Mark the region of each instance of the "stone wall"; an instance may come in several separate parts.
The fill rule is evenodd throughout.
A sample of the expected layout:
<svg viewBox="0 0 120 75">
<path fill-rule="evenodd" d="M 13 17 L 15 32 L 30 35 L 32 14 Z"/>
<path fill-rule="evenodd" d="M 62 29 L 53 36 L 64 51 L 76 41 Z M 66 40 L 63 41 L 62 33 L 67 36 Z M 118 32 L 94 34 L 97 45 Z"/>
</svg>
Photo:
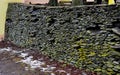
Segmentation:
<svg viewBox="0 0 120 75">
<path fill-rule="evenodd" d="M 99 55 L 102 52 L 104 52 L 103 49 L 113 46 L 117 44 L 120 44 L 120 37 L 119 33 L 120 23 L 120 6 L 113 5 L 109 6 L 105 5 L 106 6 L 88 6 L 68 7 L 70 6 L 60 7 L 61 6 L 55 7 L 40 6 L 17 4 L 9 4 L 9 5 L 6 22 L 6 39 L 11 41 L 14 43 L 23 47 L 30 48 L 38 49 L 44 54 L 48 55 L 54 59 L 55 59 L 68 62 L 72 64 L 76 64 L 75 63 L 74 61 L 81 62 L 76 60 L 81 58 L 82 62 L 86 56 L 87 55 L 90 54 L 89 50 L 90 49 L 92 48 L 93 55 L 98 52 Z M 106 58 L 102 59 L 102 55 L 101 57 L 97 56 L 92 58 L 91 59 L 88 55 L 89 59 L 94 61 L 94 63 L 98 65 L 96 61 L 102 62 L 101 60 L 107 60 Z M 83 49 L 88 49 L 89 51 L 88 51 L 84 53 L 83 51 L 83 54 L 87 54 L 85 55 L 81 55 L 82 48 Z M 99 49 L 101 51 L 96 51 L 98 50 L 98 46 L 100 46 Z M 82 59 L 79 55 L 84 56 Z M 98 66 L 94 66 L 95 70 Z M 112 58 L 110 54 L 108 57 Z M 96 59 L 98 57 L 101 59 Z M 108 51 L 109 53 L 109 50 L 105 51 L 107 52 Z M 83 68 L 86 66 L 82 66 Z M 105 48 L 100 48 L 103 47 Z M 118 59 L 113 59 L 116 60 Z"/>
</svg>

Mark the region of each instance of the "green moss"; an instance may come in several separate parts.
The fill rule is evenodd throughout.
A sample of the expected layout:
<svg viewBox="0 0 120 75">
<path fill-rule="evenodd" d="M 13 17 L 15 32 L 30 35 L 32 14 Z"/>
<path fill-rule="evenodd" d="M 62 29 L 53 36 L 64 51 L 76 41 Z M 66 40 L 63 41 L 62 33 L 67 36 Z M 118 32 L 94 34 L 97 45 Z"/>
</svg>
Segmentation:
<svg viewBox="0 0 120 75">
<path fill-rule="evenodd" d="M 74 42 L 76 43 L 73 44 L 76 44 L 72 47 L 77 48 L 77 51 L 71 52 L 73 53 L 72 57 L 73 56 L 77 55 L 76 60 L 76 61 L 75 65 L 80 68 L 88 69 L 89 67 L 89 70 L 93 71 L 93 70 L 101 74 L 105 74 L 106 75 L 106 74 L 110 75 L 112 74 L 116 74 L 115 70 L 111 69 L 112 68 L 114 67 L 113 62 L 110 61 L 113 61 L 114 58 L 111 56 L 113 51 L 114 51 L 108 43 L 107 45 L 105 41 L 105 44 L 104 41 L 102 45 L 101 42 L 102 41 L 97 39 L 99 38 L 96 38 L 96 35 L 95 37 L 97 41 L 97 44 L 91 40 L 87 40 L 89 39 L 94 36 L 90 36 L 89 33 L 87 33 L 83 35 L 81 35 L 82 33 L 80 33 L 80 37 L 81 36 L 82 36 L 82 38 Z M 104 65 L 105 67 L 106 68 L 102 68 L 102 66 L 100 65 Z M 114 68 L 118 70 L 119 69 L 118 65 L 117 68 Z M 76 38 L 77 40 L 77 37 Z M 112 59 L 109 59 L 110 58 Z"/>
</svg>

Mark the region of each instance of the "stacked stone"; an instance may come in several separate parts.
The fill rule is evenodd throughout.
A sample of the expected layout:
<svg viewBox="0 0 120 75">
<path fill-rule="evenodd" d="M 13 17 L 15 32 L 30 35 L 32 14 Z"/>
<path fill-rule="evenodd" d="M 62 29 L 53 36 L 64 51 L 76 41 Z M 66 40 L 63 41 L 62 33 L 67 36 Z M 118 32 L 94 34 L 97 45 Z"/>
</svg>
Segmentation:
<svg viewBox="0 0 120 75">
<path fill-rule="evenodd" d="M 101 47 L 102 46 L 107 45 L 107 47 L 115 46 L 115 45 L 120 44 L 119 28 L 120 20 L 120 7 L 118 4 L 117 8 L 115 5 L 107 6 L 93 6 L 87 7 L 89 6 L 81 7 L 52 7 L 42 6 L 42 7 L 37 5 L 35 6 L 31 5 L 15 4 L 9 4 L 8 12 L 6 22 L 6 39 L 11 41 L 15 44 L 22 46 L 22 47 L 38 49 L 39 50 L 44 54 L 48 55 L 52 58 L 60 61 L 64 61 L 71 64 L 75 64 L 80 57 L 79 56 L 79 51 L 82 47 L 83 44 L 85 49 L 87 48 L 88 50 L 84 53 L 90 53 L 89 49 L 88 45 L 97 46 L 97 45 Z M 89 70 L 93 70 L 98 72 L 107 73 L 105 74 L 110 73 L 105 69 L 111 69 L 109 68 L 108 68 L 111 64 L 107 66 L 106 64 L 109 63 L 117 62 L 117 64 L 113 65 L 118 67 L 117 68 L 117 70 L 111 70 L 113 74 L 120 74 L 120 72 L 117 73 L 118 70 L 119 72 L 120 66 L 117 66 L 120 62 L 118 58 L 119 57 L 119 53 L 115 51 L 115 54 L 111 55 L 111 54 L 107 56 L 106 55 L 94 56 L 90 57 L 90 60 L 92 60 L 94 64 L 89 64 L 91 65 L 84 64 L 87 66 L 78 66 L 84 68 L 89 68 Z M 102 48 L 98 49 L 92 52 L 96 53 L 107 52 L 111 51 L 109 50 L 102 50 Z M 106 65 L 104 69 L 102 69 L 100 64 L 104 65 L 102 64 Z M 79 42 L 82 40 L 86 42 L 84 43 Z M 102 58 L 102 56 L 106 56 L 107 57 L 106 58 Z M 88 58 L 90 56 L 84 55 Z M 106 59 L 111 58 L 108 60 Z M 82 65 L 84 65 L 83 62 Z M 100 68 L 96 68 L 99 67 L 101 67 Z M 113 62 L 108 62 L 111 61 Z"/>
</svg>

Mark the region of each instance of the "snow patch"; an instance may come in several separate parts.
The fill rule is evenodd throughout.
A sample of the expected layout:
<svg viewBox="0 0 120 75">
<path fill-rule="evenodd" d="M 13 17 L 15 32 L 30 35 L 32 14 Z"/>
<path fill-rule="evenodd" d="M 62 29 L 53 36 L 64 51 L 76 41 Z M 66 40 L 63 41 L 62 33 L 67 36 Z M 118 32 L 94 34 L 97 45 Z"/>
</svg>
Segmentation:
<svg viewBox="0 0 120 75">
<path fill-rule="evenodd" d="M 17 54 L 18 53 L 22 53 L 22 51 L 17 51 L 13 50 L 12 53 Z"/>
<path fill-rule="evenodd" d="M 47 67 L 45 68 L 41 68 L 41 71 L 46 72 L 53 72 L 51 71 L 57 67 Z"/>
<path fill-rule="evenodd" d="M 12 50 L 10 47 L 6 47 L 8 48 L 0 48 L 0 52 L 7 51 L 8 51 L 8 52 Z"/>
<path fill-rule="evenodd" d="M 24 51 L 19 51 L 11 49 L 13 48 L 8 47 L 6 48 L 0 48 L 0 52 L 4 52 L 5 51 L 13 53 L 13 54 L 22 53 Z"/>
<path fill-rule="evenodd" d="M 72 75 L 69 73 L 67 73 L 67 75 Z"/>
<path fill-rule="evenodd" d="M 53 73 L 51 73 L 51 75 L 56 75 Z"/>
<path fill-rule="evenodd" d="M 88 75 L 84 72 L 82 72 L 82 75 Z"/>
<path fill-rule="evenodd" d="M 57 70 L 56 72 L 62 73 L 66 73 L 66 75 L 70 75 L 72 74 L 68 73 L 64 70 Z"/>
<path fill-rule="evenodd" d="M 28 56 L 28 57 L 26 57 L 28 54 L 20 53 L 23 54 L 20 56 L 25 57 L 24 59 L 20 60 L 19 62 L 24 63 L 30 66 L 30 68 L 27 67 L 25 67 L 25 70 L 29 70 L 30 69 L 30 70 L 33 70 L 37 68 L 39 68 L 40 70 L 44 72 L 52 72 L 54 68 L 55 69 L 56 67 L 52 67 L 53 66 L 47 65 L 46 67 L 43 67 L 44 65 L 46 65 L 45 62 L 39 60 L 33 60 L 33 56 Z M 22 55 L 23 55 L 23 56 Z"/>
<path fill-rule="evenodd" d="M 26 58 L 24 57 L 28 56 L 28 53 L 22 53 L 21 52 L 20 57 Z"/>
<path fill-rule="evenodd" d="M 57 70 L 57 72 L 62 72 L 66 73 L 66 71 L 64 70 Z"/>
<path fill-rule="evenodd" d="M 33 60 L 33 58 L 32 60 L 33 56 L 30 56 L 25 58 L 20 61 L 18 61 L 29 65 L 30 65 L 31 70 L 32 69 L 39 68 L 40 66 L 46 64 L 37 60 Z"/>
<path fill-rule="evenodd" d="M 29 65 L 30 65 L 31 70 L 32 69 L 39 68 L 43 71 L 48 71 L 52 69 L 53 69 L 53 67 L 49 67 L 43 68 L 42 65 L 45 65 L 45 62 L 42 62 L 38 60 L 33 60 L 33 56 L 28 56 L 30 57 L 27 57 L 23 59 L 20 61 L 18 61 Z M 23 53 L 23 55 L 24 55 L 24 54 Z M 27 54 L 26 53 L 26 55 L 27 55 Z"/>
<path fill-rule="evenodd" d="M 24 53 L 22 49 L 22 51 L 12 50 L 12 48 L 9 47 L 5 48 L 0 48 L 0 52 L 4 52 L 5 51 L 10 52 L 14 54 L 18 54 L 18 56 L 22 58 L 21 60 L 16 63 L 20 63 L 18 62 L 23 63 L 29 65 L 28 67 L 25 67 L 25 70 L 33 70 L 37 68 L 41 69 L 39 70 L 45 72 L 49 72 L 52 74 L 50 75 L 55 75 L 55 74 L 51 72 L 57 67 L 54 67 L 50 65 L 45 64 L 45 61 L 44 63 L 43 58 L 41 58 L 37 60 L 33 60 L 33 56 L 29 56 L 29 53 L 24 52 L 26 53 Z M 43 66 L 44 66 L 44 67 L 43 68 Z"/>
</svg>

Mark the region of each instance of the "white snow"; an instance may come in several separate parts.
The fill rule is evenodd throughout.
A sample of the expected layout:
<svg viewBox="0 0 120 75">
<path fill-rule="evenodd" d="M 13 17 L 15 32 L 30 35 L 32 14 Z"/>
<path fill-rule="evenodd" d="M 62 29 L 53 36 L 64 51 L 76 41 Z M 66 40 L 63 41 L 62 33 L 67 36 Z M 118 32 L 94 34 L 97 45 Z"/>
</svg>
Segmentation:
<svg viewBox="0 0 120 75">
<path fill-rule="evenodd" d="M 66 71 L 64 70 L 57 70 L 57 72 L 62 72 L 66 73 Z"/>
<path fill-rule="evenodd" d="M 52 67 L 48 66 L 50 67 L 41 68 L 41 71 L 46 72 L 53 72 L 51 71 L 57 67 Z"/>
<path fill-rule="evenodd" d="M 6 48 L 0 48 L 0 52 L 4 52 L 5 51 L 10 52 L 11 50 L 11 53 L 16 54 L 17 53 L 21 53 L 22 51 L 13 50 L 12 48 L 8 47 Z"/>
<path fill-rule="evenodd" d="M 22 53 L 21 52 L 20 57 L 26 58 L 24 57 L 28 56 L 28 53 Z"/>
<path fill-rule="evenodd" d="M 82 75 L 88 75 L 84 72 L 82 72 Z"/>
<path fill-rule="evenodd" d="M 7 51 L 8 51 L 8 52 L 12 50 L 10 47 L 6 47 L 8 48 L 0 48 L 0 52 Z"/>
<path fill-rule="evenodd" d="M 44 63 L 46 62 L 44 62 L 37 60 L 33 60 L 33 56 L 28 56 L 30 57 L 27 57 L 23 59 L 20 61 L 18 61 L 29 65 L 30 65 L 30 67 L 31 69 L 40 68 L 42 72 L 43 71 L 47 71 L 47 72 L 52 70 L 56 68 L 55 67 L 51 67 L 49 66 L 44 68 L 44 67 L 41 66 L 46 64 Z"/>
<path fill-rule="evenodd" d="M 41 71 L 46 72 L 50 72 L 52 71 L 48 68 L 43 68 L 45 67 L 41 68 Z"/>
<path fill-rule="evenodd" d="M 32 60 L 33 56 L 28 56 L 30 57 L 27 57 L 23 59 L 20 61 L 18 61 L 29 65 L 30 65 L 30 68 L 33 69 L 40 67 L 40 65 L 45 64 L 37 60 Z M 23 56 L 22 55 L 22 57 L 23 57 Z"/>
<path fill-rule="evenodd" d="M 67 75 L 72 75 L 69 73 L 67 73 Z"/>
<path fill-rule="evenodd" d="M 22 53 L 22 51 L 18 51 L 15 50 L 11 51 L 15 54 L 20 53 Z"/>
<path fill-rule="evenodd" d="M 66 73 L 66 75 L 70 75 L 72 74 L 68 73 L 64 70 L 58 70 L 55 72 Z"/>
<path fill-rule="evenodd" d="M 48 65 L 44 62 L 42 56 L 41 58 L 37 60 L 33 60 L 33 56 L 29 56 L 29 53 L 25 52 L 25 54 L 22 49 L 22 51 L 12 50 L 12 48 L 8 47 L 6 48 L 0 48 L 0 52 L 4 52 L 5 51 L 10 52 L 14 54 L 16 54 L 23 59 L 19 60 L 21 61 L 17 61 L 18 64 L 18 62 L 23 63 L 28 65 L 30 66 L 26 66 L 25 69 L 26 70 L 33 70 L 37 68 L 39 68 L 41 71 L 46 72 L 51 72 L 51 75 L 56 75 L 53 73 L 52 72 L 56 67 L 49 65 Z M 64 72 L 66 71 L 57 70 L 60 72 Z M 45 67 L 45 65 L 46 65 L 46 66 Z M 69 75 L 69 74 L 68 73 L 68 75 Z"/>
<path fill-rule="evenodd" d="M 49 65 L 48 65 L 45 67 L 42 66 L 46 65 L 44 61 L 37 60 L 33 60 L 33 56 L 29 56 L 27 57 L 26 57 L 20 61 L 18 61 L 26 64 L 30 66 L 30 70 L 35 70 L 33 69 L 39 68 L 41 71 L 46 72 L 52 72 L 54 68 L 55 69 L 57 67 L 53 67 Z M 27 66 L 25 69 L 28 70 Z M 27 55 L 26 53 L 25 55 Z M 23 55 L 24 55 L 24 54 L 23 53 Z"/>
<path fill-rule="evenodd" d="M 51 75 L 56 75 L 53 73 L 51 73 Z"/>
</svg>

